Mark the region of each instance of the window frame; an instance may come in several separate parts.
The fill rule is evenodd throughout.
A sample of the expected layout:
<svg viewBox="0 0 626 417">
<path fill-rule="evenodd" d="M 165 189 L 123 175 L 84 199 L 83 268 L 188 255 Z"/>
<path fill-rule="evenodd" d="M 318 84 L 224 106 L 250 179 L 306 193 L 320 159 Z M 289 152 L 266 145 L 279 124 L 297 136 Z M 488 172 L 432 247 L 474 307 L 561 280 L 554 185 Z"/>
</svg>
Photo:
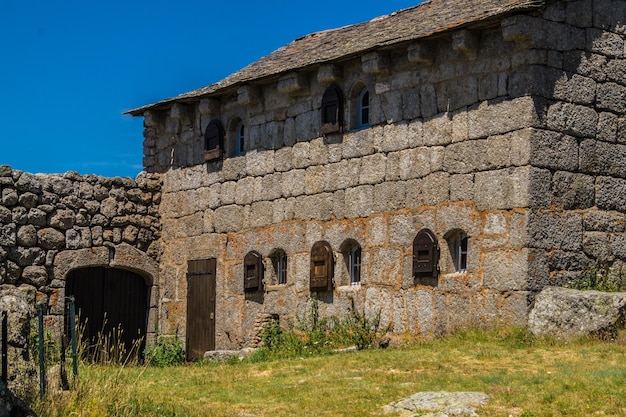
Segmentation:
<svg viewBox="0 0 626 417">
<path fill-rule="evenodd" d="M 361 129 L 366 128 L 370 126 L 370 105 L 369 90 L 366 86 L 360 92 L 357 99 L 357 128 Z M 367 111 L 367 119 L 365 122 L 363 115 L 364 111 Z M 364 99 L 367 94 L 367 103 L 365 106 L 363 103 Z"/>
<path fill-rule="evenodd" d="M 204 158 L 205 162 L 221 159 L 223 155 L 224 143 L 224 129 L 219 119 L 212 119 L 209 123 L 204 133 Z"/>
<path fill-rule="evenodd" d="M 275 251 L 271 256 L 272 263 L 276 277 L 277 283 L 279 285 L 287 285 L 288 274 L 287 270 L 288 264 L 288 257 L 285 251 L 281 249 Z"/>
<path fill-rule="evenodd" d="M 344 97 L 342 91 L 338 85 L 332 83 L 325 91 L 322 97 L 321 108 L 321 129 L 323 134 L 338 133 L 343 132 L 344 106 Z"/>
<path fill-rule="evenodd" d="M 245 155 L 246 152 L 245 147 L 245 125 L 241 119 L 236 125 L 235 134 L 235 143 L 234 156 L 240 156 Z"/>
<path fill-rule="evenodd" d="M 311 247 L 310 258 L 310 291 L 314 292 L 333 291 L 334 259 L 332 248 L 328 242 L 324 241 L 318 241 Z"/>
<path fill-rule="evenodd" d="M 350 247 L 349 254 L 349 259 L 348 263 L 349 265 L 350 285 L 356 286 L 361 284 L 361 276 L 362 254 L 362 249 L 360 245 L 356 244 Z"/>
<path fill-rule="evenodd" d="M 455 272 L 459 273 L 463 273 L 467 272 L 468 251 L 469 237 L 463 232 L 461 231 L 455 235 L 454 239 L 454 243 L 455 253 L 454 262 Z"/>
<path fill-rule="evenodd" d="M 243 274 L 244 290 L 245 292 L 254 291 L 259 291 L 263 290 L 264 284 L 264 270 L 262 256 L 258 251 L 250 251 L 245 255 L 243 265 Z M 255 272 L 253 279 L 248 275 L 251 270 Z"/>
<path fill-rule="evenodd" d="M 424 228 L 418 232 L 413 241 L 413 275 L 414 279 L 427 278 L 432 278 L 437 279 L 439 275 L 440 269 L 439 263 L 440 259 L 440 249 L 437 237 L 430 229 Z"/>
</svg>

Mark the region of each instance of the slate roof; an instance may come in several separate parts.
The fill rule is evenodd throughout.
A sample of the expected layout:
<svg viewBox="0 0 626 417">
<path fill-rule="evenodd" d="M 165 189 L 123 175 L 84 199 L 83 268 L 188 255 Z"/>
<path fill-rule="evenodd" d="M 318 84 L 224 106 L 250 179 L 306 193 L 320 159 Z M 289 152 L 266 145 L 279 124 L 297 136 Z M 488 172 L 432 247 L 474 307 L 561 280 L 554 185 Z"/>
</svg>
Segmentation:
<svg viewBox="0 0 626 417">
<path fill-rule="evenodd" d="M 313 33 L 298 39 L 247 66 L 239 71 L 214 84 L 125 112 L 138 117 L 148 110 L 166 107 L 177 101 L 189 101 L 249 82 L 279 75 L 298 69 L 336 61 L 379 48 L 426 37 L 479 22 L 486 21 L 509 14 L 537 9 L 545 4 L 545 0 L 431 0 L 406 9 L 362 23 L 335 29 Z"/>
</svg>

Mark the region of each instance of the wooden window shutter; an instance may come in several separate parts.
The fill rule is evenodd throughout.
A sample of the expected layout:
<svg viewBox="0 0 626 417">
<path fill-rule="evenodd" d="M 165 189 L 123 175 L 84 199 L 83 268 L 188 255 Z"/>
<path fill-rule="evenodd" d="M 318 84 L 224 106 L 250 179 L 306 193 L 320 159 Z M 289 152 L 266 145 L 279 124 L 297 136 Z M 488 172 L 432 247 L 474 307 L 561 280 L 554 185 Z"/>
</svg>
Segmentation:
<svg viewBox="0 0 626 417">
<path fill-rule="evenodd" d="M 250 251 L 244 258 L 244 290 L 249 291 L 263 290 L 263 270 L 262 257 L 257 251 Z"/>
<path fill-rule="evenodd" d="M 341 132 L 343 129 L 343 95 L 341 89 L 336 85 L 332 85 L 327 88 L 322 98 L 321 110 L 322 132 L 324 134 Z"/>
<path fill-rule="evenodd" d="M 204 137 L 205 145 L 204 160 L 209 161 L 221 158 L 222 157 L 223 147 L 224 130 L 219 120 L 212 120 L 207 127 Z"/>
<path fill-rule="evenodd" d="M 422 229 L 416 236 L 413 242 L 413 277 L 437 277 L 439 270 L 439 265 L 438 265 L 440 253 L 438 242 L 436 237 L 433 232 L 428 229 Z"/>
<path fill-rule="evenodd" d="M 325 241 L 318 241 L 313 246 L 311 250 L 310 277 L 310 291 L 332 291 L 333 261 L 333 255 L 331 247 L 329 243 Z"/>
</svg>

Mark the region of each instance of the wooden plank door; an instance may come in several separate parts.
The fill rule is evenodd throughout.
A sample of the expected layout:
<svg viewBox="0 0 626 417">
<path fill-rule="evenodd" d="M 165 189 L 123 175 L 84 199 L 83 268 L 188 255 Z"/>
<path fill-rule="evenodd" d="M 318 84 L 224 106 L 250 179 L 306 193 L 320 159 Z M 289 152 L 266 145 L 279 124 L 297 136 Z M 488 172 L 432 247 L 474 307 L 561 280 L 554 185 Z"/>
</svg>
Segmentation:
<svg viewBox="0 0 626 417">
<path fill-rule="evenodd" d="M 216 259 L 193 260 L 188 262 L 187 285 L 187 315 L 186 338 L 187 360 L 201 359 L 206 351 L 215 350 L 215 314 L 216 282 Z"/>
</svg>

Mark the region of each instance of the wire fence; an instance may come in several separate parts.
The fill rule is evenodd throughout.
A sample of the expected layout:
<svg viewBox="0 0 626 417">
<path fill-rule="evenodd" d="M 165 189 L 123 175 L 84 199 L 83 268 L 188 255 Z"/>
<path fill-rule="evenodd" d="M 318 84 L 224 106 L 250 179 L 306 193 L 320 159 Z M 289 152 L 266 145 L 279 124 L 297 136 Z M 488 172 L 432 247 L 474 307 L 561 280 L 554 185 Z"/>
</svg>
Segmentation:
<svg viewBox="0 0 626 417">
<path fill-rule="evenodd" d="M 76 322 L 74 297 L 66 297 L 66 313 L 65 317 L 67 324 L 64 328 L 62 339 L 61 362 L 62 372 L 65 373 L 65 352 L 69 346 L 71 350 L 72 366 L 73 375 L 75 378 L 78 374 L 76 328 Z M 37 316 L 37 340 L 39 384 L 39 393 L 41 399 L 45 395 L 46 387 L 46 351 L 44 321 L 44 310 L 45 306 L 42 304 L 37 304 L 36 308 Z M 8 322 L 9 312 L 1 310 L 0 315 L 0 342 L 1 360 L 0 379 L 6 387 L 9 381 L 8 362 L 9 357 L 8 353 Z"/>
</svg>

